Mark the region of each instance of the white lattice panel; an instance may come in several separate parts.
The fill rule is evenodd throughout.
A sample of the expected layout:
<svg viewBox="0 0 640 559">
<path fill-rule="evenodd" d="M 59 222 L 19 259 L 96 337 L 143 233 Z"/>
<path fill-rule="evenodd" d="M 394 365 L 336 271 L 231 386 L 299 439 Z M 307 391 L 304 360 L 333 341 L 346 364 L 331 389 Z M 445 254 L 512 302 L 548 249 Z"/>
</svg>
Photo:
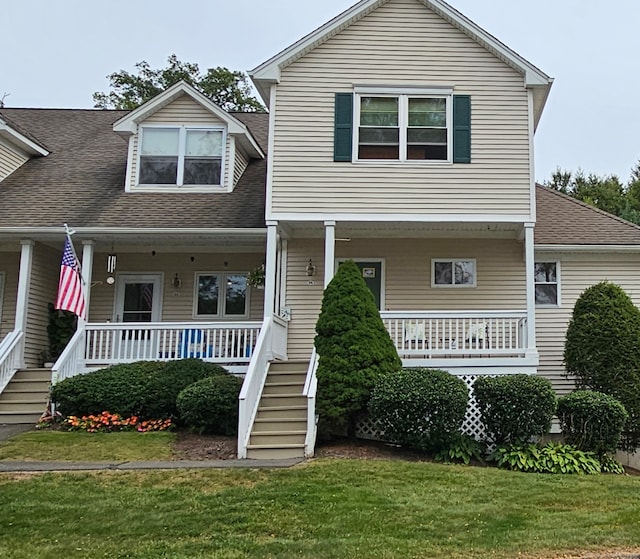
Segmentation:
<svg viewBox="0 0 640 559">
<path fill-rule="evenodd" d="M 472 387 L 474 382 L 481 375 L 471 374 L 465 375 L 456 375 L 464 381 L 469 390 L 469 398 L 466 415 L 461 429 L 463 433 L 473 436 L 477 440 L 482 440 L 484 437 L 484 428 L 481 421 L 480 411 L 473 395 Z M 356 427 L 356 437 L 371 440 L 385 440 L 378 423 L 365 415 L 358 423 Z"/>
</svg>

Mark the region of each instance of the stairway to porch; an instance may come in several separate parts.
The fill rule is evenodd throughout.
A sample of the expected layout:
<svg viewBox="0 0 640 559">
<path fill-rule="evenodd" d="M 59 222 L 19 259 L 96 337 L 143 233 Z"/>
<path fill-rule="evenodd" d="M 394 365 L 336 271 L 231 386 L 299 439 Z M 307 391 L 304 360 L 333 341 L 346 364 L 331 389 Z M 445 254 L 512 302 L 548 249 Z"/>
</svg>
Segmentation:
<svg viewBox="0 0 640 559">
<path fill-rule="evenodd" d="M 302 395 L 309 362 L 304 361 L 271 362 L 247 448 L 247 458 L 254 459 L 289 458 L 304 457 L 306 431 L 307 433 L 307 398 Z"/>
<path fill-rule="evenodd" d="M 36 424 L 46 408 L 51 380 L 51 370 L 44 368 L 22 369 L 17 371 L 5 389 L 0 395 L 0 424 Z"/>
</svg>

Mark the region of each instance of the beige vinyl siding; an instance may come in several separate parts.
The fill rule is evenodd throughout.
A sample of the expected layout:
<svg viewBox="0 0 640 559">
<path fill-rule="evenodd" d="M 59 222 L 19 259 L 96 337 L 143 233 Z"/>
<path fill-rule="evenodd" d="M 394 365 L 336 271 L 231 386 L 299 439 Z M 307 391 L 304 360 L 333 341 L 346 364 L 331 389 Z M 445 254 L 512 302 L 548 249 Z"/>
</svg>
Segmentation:
<svg viewBox="0 0 640 559">
<path fill-rule="evenodd" d="M 240 151 L 236 144 L 235 157 L 234 175 L 233 186 L 235 187 L 246 169 L 249 163 L 249 159 Z"/>
<path fill-rule="evenodd" d="M 495 214 L 528 215 L 530 211 L 530 181 L 528 99 L 522 76 L 416 0 L 391 0 L 382 7 L 358 21 L 283 70 L 277 90 L 273 162 L 273 212 L 312 212 L 454 214 Z M 354 85 L 416 86 L 450 86 L 456 94 L 472 95 L 472 164 L 457 164 L 418 162 L 377 162 L 335 163 L 333 157 L 334 93 L 353 91 Z"/>
<path fill-rule="evenodd" d="M 510 240 L 439 239 L 360 239 L 336 244 L 336 258 L 384 259 L 384 276 L 385 310 L 397 311 L 406 310 L 526 310 L 526 284 L 522 243 Z M 291 240 L 289 244 L 286 297 L 286 306 L 291 307 L 292 319 L 289 325 L 289 358 L 305 358 L 310 354 L 322 297 L 324 272 L 324 246 L 322 240 Z M 431 258 L 476 258 L 477 288 L 431 288 Z M 310 279 L 306 274 L 306 266 L 310 257 L 316 266 L 316 275 Z"/>
<path fill-rule="evenodd" d="M 196 272 L 248 272 L 263 263 L 265 257 L 261 254 L 238 253 L 222 254 L 208 254 L 196 253 L 166 254 L 158 253 L 154 256 L 150 253 L 118 253 L 116 273 L 163 273 L 163 295 L 161 321 L 166 322 L 191 321 L 197 320 L 214 321 L 218 319 L 194 319 L 194 289 Z M 97 283 L 92 287 L 89 312 L 89 322 L 103 322 L 116 320 L 114 308 L 116 291 L 115 286 L 106 284 L 106 262 L 107 254 L 97 253 L 94 258 L 93 281 Z M 244 320 L 261 321 L 263 317 L 264 290 L 249 288 L 249 317 L 234 319 L 228 318 L 224 320 Z M 171 284 L 177 272 L 182 286 L 176 290 Z"/>
<path fill-rule="evenodd" d="M 25 339 L 25 364 L 32 367 L 40 365 L 40 355 L 43 350 L 48 350 L 49 346 L 47 331 L 48 319 L 48 303 L 55 303 L 59 280 L 61 257 L 61 250 L 54 249 L 36 242 L 33 252 L 33 259 L 28 299 Z"/>
<path fill-rule="evenodd" d="M 5 337 L 8 333 L 14 329 L 15 323 L 16 304 L 20 258 L 20 253 L 16 252 L 2 252 L 0 255 L 0 275 L 2 275 L 0 290 L 0 340 Z"/>
<path fill-rule="evenodd" d="M 22 152 L 15 149 L 2 140 L 0 138 L 0 181 L 4 180 L 9 175 L 17 169 L 30 158 Z"/>
<path fill-rule="evenodd" d="M 551 262 L 560 261 L 560 274 L 561 308 L 537 308 L 536 313 L 536 331 L 537 343 L 540 356 L 539 374 L 549 379 L 559 393 L 563 394 L 573 390 L 574 382 L 564 376 L 563 354 L 567 326 L 571 318 L 576 300 L 587 287 L 606 280 L 621 286 L 632 299 L 635 305 L 640 307 L 640 254 L 581 254 L 536 255 L 536 262 Z"/>
<path fill-rule="evenodd" d="M 167 124 L 176 126 L 183 125 L 223 126 L 226 130 L 226 124 L 187 95 L 183 95 L 156 112 L 139 125 L 149 124 Z M 135 187 L 138 183 L 137 175 L 138 147 L 139 133 L 133 137 L 132 158 L 130 162 L 131 168 L 131 178 L 130 187 Z M 227 133 L 224 158 L 222 184 L 223 188 L 227 185 L 230 162 L 230 139 Z"/>
</svg>

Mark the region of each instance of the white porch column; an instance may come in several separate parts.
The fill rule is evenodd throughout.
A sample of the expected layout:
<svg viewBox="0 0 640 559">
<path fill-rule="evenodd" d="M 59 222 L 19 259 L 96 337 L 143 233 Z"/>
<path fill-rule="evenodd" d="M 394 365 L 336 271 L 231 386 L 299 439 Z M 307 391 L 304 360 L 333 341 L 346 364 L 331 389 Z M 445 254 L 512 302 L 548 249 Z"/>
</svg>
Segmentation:
<svg viewBox="0 0 640 559">
<path fill-rule="evenodd" d="M 535 265 L 534 246 L 534 223 L 524 223 L 525 241 L 525 257 L 526 279 L 527 318 L 527 351 L 536 351 L 535 314 Z"/>
<path fill-rule="evenodd" d="M 335 229 L 336 221 L 324 221 L 325 231 L 325 262 L 324 266 L 325 270 L 324 281 L 324 288 L 326 288 L 333 277 L 335 273 Z"/>
<path fill-rule="evenodd" d="M 30 240 L 21 240 L 21 250 L 16 307 L 15 322 L 14 329 L 24 332 L 26 327 L 26 321 L 27 317 L 30 283 L 33 260 L 34 241 Z"/>
<path fill-rule="evenodd" d="M 267 221 L 267 243 L 266 248 L 265 271 L 264 311 L 264 319 L 274 316 L 275 308 L 275 299 L 277 275 L 276 271 L 277 263 L 277 221 Z"/>
<path fill-rule="evenodd" d="M 83 290 L 85 302 L 86 314 L 88 319 L 91 289 L 94 248 L 95 243 L 91 240 L 86 240 L 82 242 L 83 247 L 82 260 L 82 277 L 84 281 Z"/>
</svg>

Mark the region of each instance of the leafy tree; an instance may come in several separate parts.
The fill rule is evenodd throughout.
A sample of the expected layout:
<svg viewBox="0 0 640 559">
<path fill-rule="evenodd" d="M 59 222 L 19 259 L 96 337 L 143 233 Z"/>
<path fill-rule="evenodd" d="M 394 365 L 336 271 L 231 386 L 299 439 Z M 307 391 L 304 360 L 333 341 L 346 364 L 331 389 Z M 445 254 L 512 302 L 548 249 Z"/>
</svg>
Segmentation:
<svg viewBox="0 0 640 559">
<path fill-rule="evenodd" d="M 612 396 L 621 402 L 629 414 L 621 439 L 621 449 L 632 450 L 640 446 L 640 313 L 626 293 L 618 286 L 608 282 L 601 282 L 585 290 L 576 302 L 567 331 L 564 357 L 567 375 L 574 376 L 578 387 L 598 391 Z"/>
<path fill-rule="evenodd" d="M 145 60 L 136 64 L 137 74 L 132 74 L 124 70 L 107 75 L 111 92 L 94 92 L 93 98 L 95 108 L 134 109 L 181 80 L 191 85 L 208 97 L 226 111 L 265 111 L 264 106 L 251 93 L 251 88 L 244 73 L 239 71 L 233 71 L 223 67 L 209 68 L 203 76 L 200 71 L 198 64 L 180 61 L 174 53 L 167 59 L 168 65 L 162 69 L 153 69 Z"/>
<path fill-rule="evenodd" d="M 394 345 L 382 321 L 372 293 L 367 287 L 356 264 L 352 261 L 347 261 L 340 266 L 335 276 L 325 290 L 320 314 L 316 327 L 315 346 L 319 355 L 317 409 L 320 417 L 319 436 L 345 435 L 354 436 L 356 422 L 360 414 L 366 410 L 371 391 L 380 376 L 401 370 L 401 363 Z"/>
<path fill-rule="evenodd" d="M 571 196 L 586 203 L 640 225 L 640 160 L 632 170 L 630 179 L 626 185 L 615 175 L 598 176 L 592 173 L 586 175 L 580 169 L 575 173 L 557 168 L 550 180 L 545 182 L 545 186 Z"/>
</svg>

